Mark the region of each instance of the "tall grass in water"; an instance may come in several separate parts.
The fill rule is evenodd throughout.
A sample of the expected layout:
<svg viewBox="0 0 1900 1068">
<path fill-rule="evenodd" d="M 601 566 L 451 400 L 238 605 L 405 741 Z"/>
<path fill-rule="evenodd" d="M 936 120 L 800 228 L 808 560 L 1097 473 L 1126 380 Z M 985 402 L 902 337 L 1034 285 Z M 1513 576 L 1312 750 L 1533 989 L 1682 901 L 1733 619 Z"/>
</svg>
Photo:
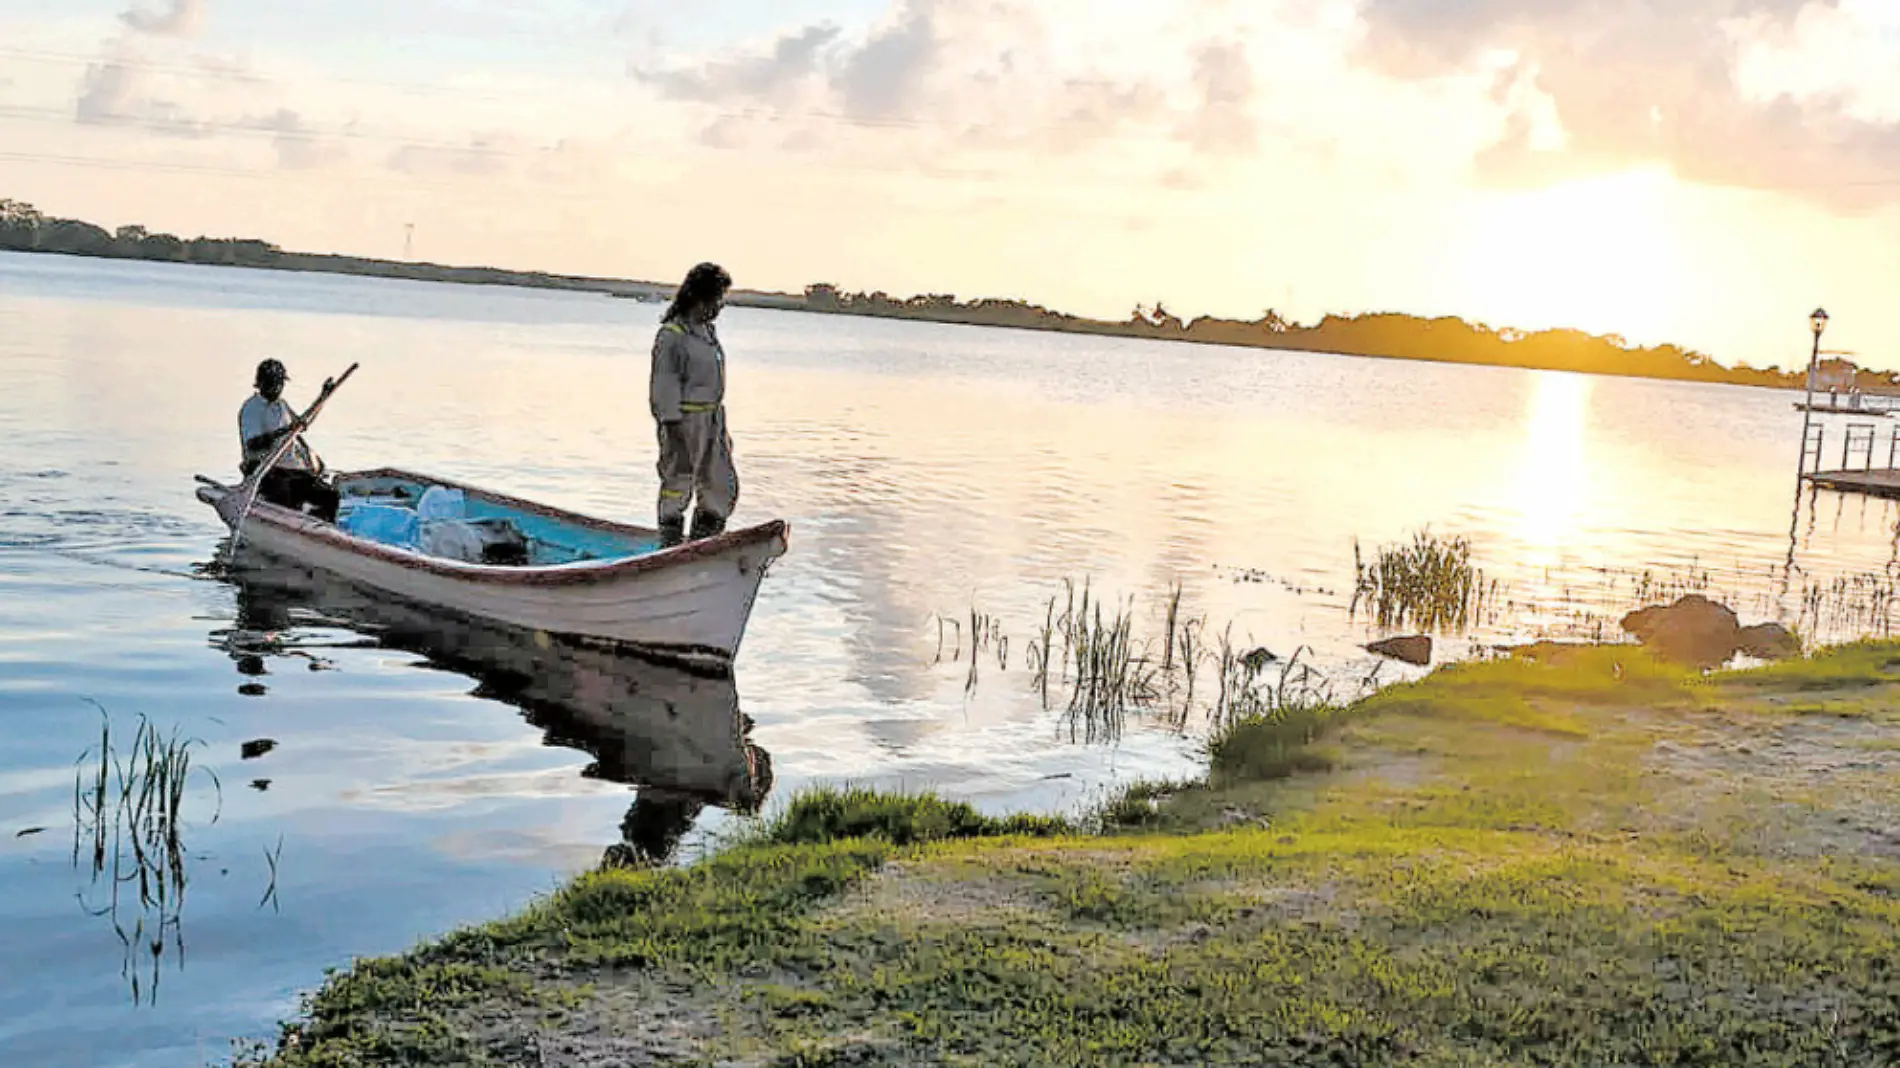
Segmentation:
<svg viewBox="0 0 1900 1068">
<path fill-rule="evenodd" d="M 1073 738 L 1084 733 L 1090 741 L 1119 737 L 1123 718 L 1129 709 L 1150 706 L 1160 699 L 1162 668 L 1151 661 L 1147 642 L 1136 641 L 1133 599 L 1104 613 L 1104 602 L 1095 596 L 1086 580 L 1078 598 L 1075 583 L 1066 580 L 1061 615 L 1056 614 L 1058 600 L 1052 597 L 1045 607 L 1045 618 L 1038 633 L 1031 639 L 1025 656 L 1032 675 L 1032 683 L 1046 708 L 1051 705 L 1050 686 L 1052 679 L 1068 688 L 1065 722 Z"/>
<path fill-rule="evenodd" d="M 1161 698 L 1161 669 L 1148 659 L 1146 643 L 1137 643 L 1134 634 L 1134 614 L 1132 597 L 1125 608 L 1119 604 L 1105 618 L 1101 599 L 1091 602 L 1086 585 L 1079 609 L 1065 615 L 1062 628 L 1066 648 L 1074 663 L 1073 683 L 1066 719 L 1073 739 L 1082 730 L 1093 740 L 1100 734 L 1109 738 L 1119 737 L 1126 711 L 1151 706 Z"/>
<path fill-rule="evenodd" d="M 1184 731 L 1197 712 L 1216 725 L 1251 717 L 1279 715 L 1285 709 L 1317 706 L 1332 701 L 1332 684 L 1302 658 L 1310 651 L 1302 648 L 1284 662 L 1264 648 L 1235 644 L 1232 624 L 1210 640 L 1205 617 L 1190 617 L 1183 611 L 1184 589 L 1178 582 L 1171 586 L 1161 613 L 1162 634 L 1145 637 L 1138 634 L 1139 613 L 1134 600 L 1110 601 L 1098 596 L 1086 579 L 1081 586 L 1065 580 L 1065 594 L 1049 599 L 1038 631 L 1030 638 L 1025 656 L 1032 687 L 1045 708 L 1062 707 L 1064 725 L 1072 739 L 1111 740 L 1121 737 L 1128 714 L 1158 714 L 1174 729 Z M 1215 678 L 1205 687 L 1200 680 L 1211 669 Z"/>
<path fill-rule="evenodd" d="M 1216 730 L 1224 730 L 1239 722 L 1264 719 L 1276 720 L 1292 713 L 1333 706 L 1335 702 L 1333 683 L 1312 666 L 1301 662 L 1302 657 L 1312 651 L 1303 645 L 1284 661 L 1269 659 L 1258 649 L 1246 654 L 1236 654 L 1229 636 L 1224 635 L 1219 659 L 1221 686 L 1220 695 L 1210 712 L 1210 719 Z"/>
<path fill-rule="evenodd" d="M 1415 534 L 1411 544 L 1381 547 L 1371 564 L 1365 562 L 1358 540 L 1354 540 L 1355 591 L 1350 612 L 1355 615 L 1361 602 L 1367 604 L 1376 623 L 1383 628 L 1415 627 L 1439 632 L 1464 629 L 1482 615 L 1487 598 L 1496 598 L 1498 583 L 1486 586 L 1482 573 L 1471 563 L 1469 542 L 1463 538 L 1439 539 L 1426 530 Z"/>
<path fill-rule="evenodd" d="M 1895 633 L 1894 611 L 1900 608 L 1900 585 L 1891 574 L 1866 573 L 1840 576 L 1830 581 L 1805 580 L 1799 595 L 1796 629 L 1803 633 L 1850 631 L 1864 637 L 1892 638 Z"/>
<path fill-rule="evenodd" d="M 1686 595 L 1699 594 L 1735 610 L 1744 624 L 1776 620 L 1789 626 L 1809 645 L 1873 638 L 1890 638 L 1900 633 L 1900 575 L 1893 564 L 1884 570 L 1814 577 L 1777 565 L 1753 569 L 1738 562 L 1731 568 L 1711 568 L 1698 562 L 1664 569 L 1593 567 L 1599 581 L 1564 586 L 1543 600 L 1521 605 L 1507 601 L 1502 607 L 1540 615 L 1540 636 L 1602 641 L 1629 640 L 1620 623 L 1628 612 L 1653 605 L 1669 604 Z"/>
<path fill-rule="evenodd" d="M 978 681 L 979 660 L 987 656 L 994 656 L 1000 670 L 1008 670 L 1009 640 L 998 620 L 972 608 L 969 613 L 969 658 L 965 684 L 966 692 L 974 689 Z M 962 662 L 964 650 L 964 632 L 960 620 L 938 614 L 938 638 L 936 662 L 941 663 L 943 658 L 943 648 L 946 624 L 950 627 L 956 643 L 952 650 L 952 662 Z"/>
<path fill-rule="evenodd" d="M 126 951 L 123 973 L 130 982 L 135 1003 L 156 997 L 161 961 L 169 941 L 183 966 L 182 910 L 189 883 L 183 837 L 185 801 L 192 774 L 191 747 L 203 743 L 160 734 L 143 716 L 126 750 L 118 750 L 110 718 L 101 707 L 102 723 L 99 741 L 79 757 L 74 786 L 74 865 L 89 864 L 93 890 L 105 879 L 104 904 L 88 904 L 83 893 L 80 904 L 93 916 L 108 916 Z M 222 789 L 215 772 L 203 767 L 218 800 L 210 822 L 215 823 L 221 813 Z M 149 987 L 144 983 L 140 963 L 149 955 Z"/>
</svg>

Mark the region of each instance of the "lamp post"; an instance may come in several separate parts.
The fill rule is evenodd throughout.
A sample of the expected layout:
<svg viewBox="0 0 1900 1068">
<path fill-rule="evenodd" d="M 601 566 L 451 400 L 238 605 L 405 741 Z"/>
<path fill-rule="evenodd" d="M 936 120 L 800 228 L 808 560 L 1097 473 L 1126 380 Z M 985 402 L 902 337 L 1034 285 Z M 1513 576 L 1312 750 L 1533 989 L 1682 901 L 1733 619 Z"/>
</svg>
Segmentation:
<svg viewBox="0 0 1900 1068">
<path fill-rule="evenodd" d="M 1797 471 L 1797 488 L 1801 477 L 1805 472 L 1806 448 L 1811 422 L 1815 382 L 1821 339 L 1830 317 L 1824 309 L 1817 308 L 1811 315 L 1810 320 L 1813 337 L 1813 347 L 1807 375 L 1807 386 L 1800 454 Z"/>
</svg>

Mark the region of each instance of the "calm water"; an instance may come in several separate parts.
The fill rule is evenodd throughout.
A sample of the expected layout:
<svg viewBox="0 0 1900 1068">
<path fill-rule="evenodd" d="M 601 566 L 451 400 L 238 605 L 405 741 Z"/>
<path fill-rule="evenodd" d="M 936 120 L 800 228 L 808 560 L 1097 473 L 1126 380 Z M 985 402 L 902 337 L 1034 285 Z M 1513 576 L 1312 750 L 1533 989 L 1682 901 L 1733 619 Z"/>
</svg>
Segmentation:
<svg viewBox="0 0 1900 1068">
<path fill-rule="evenodd" d="M 1028 692 L 1020 658 L 967 693 L 963 668 L 936 662 L 939 614 L 993 613 L 1021 647 L 1066 577 L 1136 600 L 1145 620 L 1177 579 L 1189 610 L 1283 654 L 1303 645 L 1332 676 L 1354 680 L 1368 670 L 1366 621 L 1349 617 L 1354 538 L 1372 547 L 1424 529 L 1468 536 L 1485 574 L 1507 584 L 1506 610 L 1471 641 L 1586 632 L 1627 606 L 1637 576 L 1706 575 L 1747 617 L 1796 619 L 1800 585 L 1889 568 L 1896 554 L 1894 506 L 1824 494 L 1797 504 L 1790 478 L 1801 423 L 1783 393 L 733 310 L 723 328 L 732 360 L 730 407 L 745 492 L 736 522 L 779 516 L 792 522 L 791 551 L 767 579 L 733 685 L 619 663 L 563 660 L 431 629 L 356 600 L 206 576 L 223 531 L 191 494 L 193 474 L 233 475 L 237 409 L 262 356 L 288 363 L 294 404 L 354 360 L 364 364 L 312 433 L 329 464 L 344 469 L 395 463 L 610 517 L 647 521 L 655 488 L 643 372 L 657 307 L 600 297 L 0 255 L 0 895 L 0 1064 L 194 1065 L 226 1056 L 230 1037 L 268 1035 L 324 969 L 513 911 L 614 849 L 697 855 L 746 791 L 769 786 L 766 807 L 815 779 L 934 788 L 994 811 L 1085 806 L 1118 780 L 1192 772 L 1193 739 L 1135 727 L 1116 745 L 1076 744 Z M 184 806 L 188 895 L 156 972 L 116 934 L 108 879 L 74 856 L 75 762 L 99 740 L 103 707 L 123 745 L 143 718 L 201 742 Z M 120 888 L 119 925 L 137 922 L 137 891 Z M 276 747 L 245 760 L 240 746 L 259 738 Z"/>
</svg>

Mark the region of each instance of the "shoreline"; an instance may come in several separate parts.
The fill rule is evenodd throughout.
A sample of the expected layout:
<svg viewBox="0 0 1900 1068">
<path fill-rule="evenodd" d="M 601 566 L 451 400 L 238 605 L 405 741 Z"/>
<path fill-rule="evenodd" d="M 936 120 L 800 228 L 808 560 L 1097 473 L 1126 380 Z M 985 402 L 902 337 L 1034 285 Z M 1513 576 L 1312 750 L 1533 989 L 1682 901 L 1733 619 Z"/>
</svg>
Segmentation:
<svg viewBox="0 0 1900 1068">
<path fill-rule="evenodd" d="M 1900 996 L 1888 967 L 1900 944 L 1900 855 L 1888 831 L 1900 818 L 1900 642 L 1856 642 L 1766 666 L 1701 674 L 1631 645 L 1530 647 L 1498 660 L 1449 666 L 1343 707 L 1304 706 L 1246 718 L 1214 735 L 1203 780 L 1133 787 L 1082 824 L 1040 817 L 991 818 L 934 797 L 831 790 L 810 792 L 712 857 L 686 868 L 600 868 L 518 914 L 333 974 L 253 1064 L 930 1064 L 1471 1063 L 1569 1058 L 1591 1063 L 1864 1063 L 1900 1050 Z"/>
<path fill-rule="evenodd" d="M 845 294 L 819 283 L 802 294 L 735 288 L 729 306 L 1054 333 L 1221 346 L 1231 348 L 1515 369 L 1786 390 L 1800 388 L 1800 374 L 1726 367 L 1700 354 L 1665 346 L 1643 349 L 1624 347 L 1619 340 L 1567 330 L 1528 332 L 1493 329 L 1450 317 L 1423 318 L 1394 312 L 1344 317 L 1329 315 L 1311 327 L 1288 322 L 1271 313 L 1256 323 L 1205 317 L 1183 322 L 1160 308 L 1117 322 L 1069 315 L 1017 300 L 979 299 L 965 302 L 935 294 L 896 300 L 883 294 Z M 614 298 L 661 302 L 670 299 L 673 286 L 644 280 L 290 252 L 257 241 L 220 241 L 209 259 L 94 251 L 0 246 L 3 251 L 91 259 L 257 269 L 285 272 L 592 293 Z M 1524 358 L 1501 356 L 1510 346 L 1538 346 L 1540 355 Z M 1871 385 L 1883 376 L 1855 369 Z M 1624 367 L 1602 365 L 1619 360 Z"/>
</svg>

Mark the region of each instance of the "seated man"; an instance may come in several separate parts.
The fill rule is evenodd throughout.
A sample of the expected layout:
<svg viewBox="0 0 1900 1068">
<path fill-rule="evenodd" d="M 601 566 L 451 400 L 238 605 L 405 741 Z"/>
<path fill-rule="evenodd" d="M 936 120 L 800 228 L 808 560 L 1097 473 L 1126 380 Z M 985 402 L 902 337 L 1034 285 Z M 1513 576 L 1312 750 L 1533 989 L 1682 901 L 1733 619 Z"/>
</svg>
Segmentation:
<svg viewBox="0 0 1900 1068">
<path fill-rule="evenodd" d="M 258 365 L 255 380 L 256 393 L 245 402 L 240 411 L 240 432 L 243 455 L 240 468 L 247 478 L 265 461 L 297 418 L 281 397 L 288 375 L 282 362 L 268 358 Z M 300 437 L 262 479 L 258 495 L 263 499 L 292 510 L 309 512 L 325 522 L 335 523 L 341 494 L 321 479 L 322 464 Z"/>
</svg>

